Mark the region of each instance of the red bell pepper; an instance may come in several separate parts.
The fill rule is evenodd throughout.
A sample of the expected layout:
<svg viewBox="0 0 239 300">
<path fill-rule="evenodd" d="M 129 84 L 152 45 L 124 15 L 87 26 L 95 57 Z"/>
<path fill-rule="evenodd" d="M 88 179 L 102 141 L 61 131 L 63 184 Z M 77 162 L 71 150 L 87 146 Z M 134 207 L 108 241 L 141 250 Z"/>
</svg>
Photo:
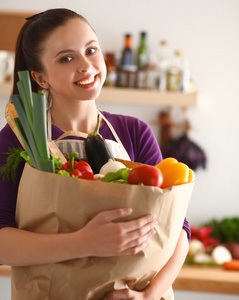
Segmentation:
<svg viewBox="0 0 239 300">
<path fill-rule="evenodd" d="M 74 177 L 91 180 L 94 180 L 94 174 L 90 166 L 87 162 L 83 161 L 80 161 L 78 162 L 73 159 L 79 156 L 77 152 L 75 152 L 70 155 L 70 159 L 65 164 L 64 163 L 60 169 L 57 169 L 58 172 L 62 171 L 60 170 L 67 171 L 69 174 L 69 176 Z"/>
</svg>

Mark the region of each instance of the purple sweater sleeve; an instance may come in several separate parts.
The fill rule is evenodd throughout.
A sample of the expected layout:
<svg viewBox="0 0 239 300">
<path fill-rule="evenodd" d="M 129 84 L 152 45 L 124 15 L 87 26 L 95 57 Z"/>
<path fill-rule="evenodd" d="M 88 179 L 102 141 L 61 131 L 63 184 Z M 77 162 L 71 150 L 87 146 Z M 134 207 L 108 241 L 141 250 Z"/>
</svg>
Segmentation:
<svg viewBox="0 0 239 300">
<path fill-rule="evenodd" d="M 0 177 L 0 192 L 1 190 L 0 197 L 0 228 L 7 227 L 16 227 L 15 220 L 15 213 L 17 194 L 18 190 L 18 186 L 21 174 L 23 169 L 23 165 L 21 165 L 18 170 L 17 176 L 18 180 L 15 184 L 11 181 L 3 181 L 2 174 Z M 21 147 L 20 143 L 11 129 L 8 124 L 0 131 L 0 167 L 6 163 L 6 159 L 7 157 L 6 153 L 8 152 L 9 148 L 14 148 Z"/>
</svg>

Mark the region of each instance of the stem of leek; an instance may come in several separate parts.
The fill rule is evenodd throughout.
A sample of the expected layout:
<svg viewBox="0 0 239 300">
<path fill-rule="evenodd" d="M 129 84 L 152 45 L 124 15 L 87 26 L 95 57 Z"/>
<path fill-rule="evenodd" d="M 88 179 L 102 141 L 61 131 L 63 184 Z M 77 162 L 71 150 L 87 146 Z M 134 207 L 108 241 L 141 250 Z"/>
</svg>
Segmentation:
<svg viewBox="0 0 239 300">
<path fill-rule="evenodd" d="M 29 73 L 28 71 L 20 71 L 18 73 L 20 81 L 17 83 L 19 94 L 11 96 L 12 101 L 15 108 L 18 114 L 18 118 L 15 119 L 15 122 L 20 134 L 31 161 L 33 167 L 42 171 L 55 172 L 54 164 L 54 160 L 51 158 L 48 147 L 46 125 L 46 106 L 44 94 L 41 91 L 37 94 L 32 92 Z"/>
</svg>

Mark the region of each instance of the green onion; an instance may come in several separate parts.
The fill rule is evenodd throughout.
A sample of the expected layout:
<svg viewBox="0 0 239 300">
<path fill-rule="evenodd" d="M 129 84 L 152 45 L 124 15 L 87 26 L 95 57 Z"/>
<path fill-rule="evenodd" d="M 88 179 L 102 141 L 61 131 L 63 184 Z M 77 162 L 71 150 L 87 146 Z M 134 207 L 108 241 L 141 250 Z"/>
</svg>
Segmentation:
<svg viewBox="0 0 239 300">
<path fill-rule="evenodd" d="M 44 94 L 42 92 L 34 93 L 32 92 L 29 73 L 28 71 L 20 71 L 18 73 L 20 81 L 17 83 L 19 94 L 11 96 L 12 101 L 15 108 L 18 114 L 18 118 L 15 118 L 14 120 L 29 156 L 33 167 L 42 171 L 55 172 L 54 163 L 54 159 L 50 155 L 48 147 L 46 125 L 46 106 Z"/>
</svg>

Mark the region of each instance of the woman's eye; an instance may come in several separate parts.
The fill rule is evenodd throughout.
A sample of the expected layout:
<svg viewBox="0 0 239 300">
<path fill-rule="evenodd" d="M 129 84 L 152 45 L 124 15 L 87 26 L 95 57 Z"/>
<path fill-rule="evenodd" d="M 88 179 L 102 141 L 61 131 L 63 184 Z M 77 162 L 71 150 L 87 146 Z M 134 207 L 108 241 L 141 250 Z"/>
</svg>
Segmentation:
<svg viewBox="0 0 239 300">
<path fill-rule="evenodd" d="M 61 58 L 61 60 L 59 60 L 63 63 L 66 63 L 71 61 L 72 59 L 72 57 L 68 56 Z"/>
<path fill-rule="evenodd" d="M 98 49 L 94 47 L 92 48 L 91 48 L 87 50 L 87 54 L 92 55 L 90 54 L 94 54 L 97 50 Z"/>
</svg>

